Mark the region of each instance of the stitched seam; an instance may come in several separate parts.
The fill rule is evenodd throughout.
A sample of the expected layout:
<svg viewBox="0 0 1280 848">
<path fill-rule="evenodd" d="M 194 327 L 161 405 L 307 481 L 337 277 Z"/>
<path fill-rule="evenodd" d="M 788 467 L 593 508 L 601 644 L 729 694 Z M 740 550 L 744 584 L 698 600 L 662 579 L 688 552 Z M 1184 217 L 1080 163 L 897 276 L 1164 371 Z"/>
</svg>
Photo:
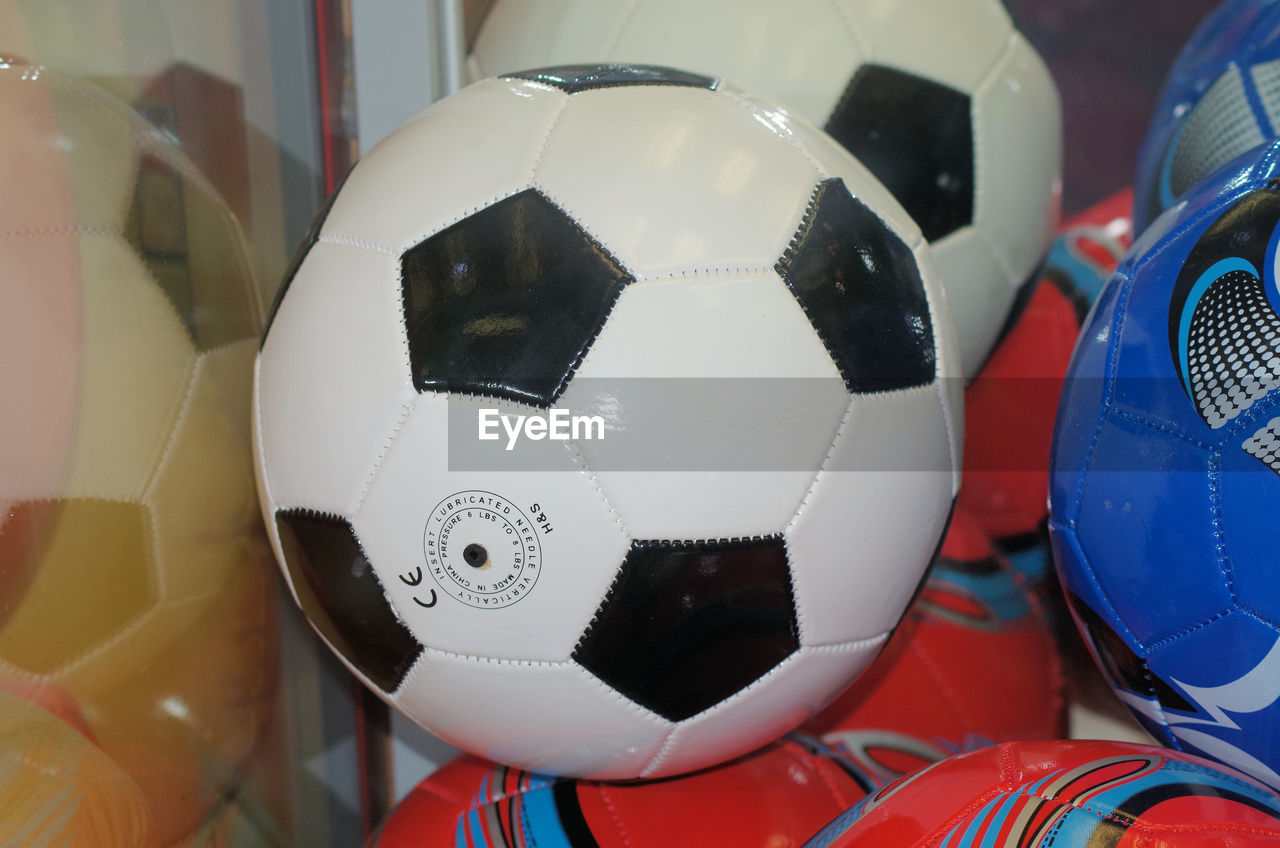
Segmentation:
<svg viewBox="0 0 1280 848">
<path fill-rule="evenodd" d="M 621 516 L 604 490 L 603 486 L 598 477 L 590 468 L 584 453 L 579 445 L 572 440 L 568 440 L 564 445 L 574 463 L 578 467 L 580 472 L 586 475 L 606 508 L 613 517 L 629 548 L 633 538 Z M 595 619 L 593 615 L 592 624 Z"/>
<path fill-rule="evenodd" d="M 1110 414 L 1120 348 L 1119 339 L 1125 316 L 1125 312 L 1134 276 L 1133 272 L 1118 272 L 1117 276 L 1124 275 L 1109 331 L 1107 355 L 1104 370 L 1105 383 L 1096 421 L 1083 458 L 1066 519 L 1066 525 L 1074 530 L 1079 516 L 1085 483 L 1097 445 Z"/>
<path fill-rule="evenodd" d="M 977 226 L 971 225 L 974 236 L 984 244 L 1004 275 L 1009 286 L 1008 291 L 1016 291 L 1021 282 L 1010 265 L 1008 257 L 1004 255 L 1004 251 L 998 249 L 988 234 Z M 975 187 L 975 198 L 978 193 Z"/>
<path fill-rule="evenodd" d="M 1205 834 L 1246 834 L 1271 837 L 1280 836 L 1280 828 L 1262 829 L 1247 825 L 1242 825 L 1226 822 L 1211 824 L 1184 824 L 1180 825 L 1168 824 L 1149 823 L 1139 819 L 1129 824 L 1127 829 L 1151 835 L 1164 834 L 1196 833 Z"/>
<path fill-rule="evenodd" d="M 55 679 L 60 678 L 96 661 L 98 657 L 112 650 L 132 635 L 146 626 L 156 614 L 158 607 L 152 607 L 146 612 L 134 619 L 127 621 L 112 634 L 97 641 L 92 649 L 50 672 L 47 676 Z M 151 532 L 154 537 L 154 522 L 148 510 L 146 520 L 151 527 Z"/>
<path fill-rule="evenodd" d="M 836 453 L 836 446 L 854 414 L 854 396 L 850 395 L 849 400 L 845 406 L 845 414 L 840 417 L 840 424 L 836 424 L 836 435 L 832 436 L 826 452 L 818 466 L 818 470 L 813 472 L 813 478 L 800 501 L 783 531 L 783 537 L 790 533 L 796 522 L 800 520 L 800 515 L 813 497 L 813 493 L 818 490 L 818 483 L 831 463 L 831 457 Z"/>
<path fill-rule="evenodd" d="M 798 293 L 784 264 L 794 255 L 801 232 L 811 226 L 816 215 L 818 196 L 824 185 L 829 181 L 824 180 L 815 187 L 800 223 L 783 254 L 773 268 L 796 301 L 847 387 L 854 381 L 852 376 L 840 362 L 836 352 L 826 334 L 821 330 L 814 314 Z M 922 388 L 937 380 L 938 372 L 937 359 L 937 326 L 932 331 L 935 354 L 935 373 L 931 379 L 921 383 L 889 390 L 856 393 L 862 395 L 881 394 L 887 391 Z M 906 243 L 892 226 L 873 210 L 867 207 L 888 232 L 905 245 Z M 931 298 L 926 288 L 926 300 L 930 301 L 930 315 L 932 321 L 936 318 Z M 848 186 L 840 179 L 840 186 L 848 192 Z M 911 260 L 918 265 L 913 251 Z"/>
<path fill-rule="evenodd" d="M 50 237 L 96 235 L 97 236 L 115 236 L 125 238 L 122 229 L 103 227 L 78 226 L 76 227 L 41 228 L 20 229 L 0 232 L 0 239 L 29 239 Z"/>
<path fill-rule="evenodd" d="M 628 552 L 633 541 L 632 536 L 618 512 L 605 492 L 596 474 L 592 471 L 580 446 L 571 440 L 564 445 L 574 463 L 578 468 L 580 473 L 586 474 L 602 503 L 612 516 L 624 539 Z M 607 589 L 593 611 L 585 626 L 580 629 L 580 635 L 570 652 L 570 657 L 575 655 L 589 634 L 594 631 L 601 611 L 614 592 L 622 573 L 621 563 L 618 564 Z"/>
<path fill-rule="evenodd" d="M 591 240 L 616 268 L 620 274 L 617 290 L 594 331 L 583 343 L 573 360 L 565 370 L 551 394 L 549 403 L 544 407 L 539 404 L 534 405 L 548 410 L 561 396 L 566 389 L 570 380 L 580 371 L 584 369 L 589 361 L 596 341 L 607 325 L 611 316 L 629 285 L 635 282 L 635 278 L 625 264 L 618 259 L 605 245 L 604 241 L 585 227 L 581 221 L 581 217 L 574 214 L 556 199 L 543 187 L 535 183 L 532 188 L 540 193 L 553 206 L 573 222 L 576 227 Z"/>
<path fill-rule="evenodd" d="M 797 645 L 804 646 L 805 622 L 804 624 L 805 611 L 803 605 L 799 603 L 797 590 L 795 569 L 792 565 L 794 559 L 791 553 L 791 546 L 785 534 L 781 536 L 784 560 L 787 564 L 788 595 L 791 608 L 794 629 L 793 634 Z"/>
<path fill-rule="evenodd" d="M 829 772 L 827 767 L 840 768 L 828 754 L 825 741 L 812 737 L 813 745 L 822 747 L 823 755 L 818 758 L 812 757 L 813 749 L 795 740 L 798 733 L 782 737 L 776 744 L 792 766 L 817 773 L 837 809 L 843 809 L 857 800 L 856 796 L 851 799 L 842 790 L 846 788 L 849 781 L 844 781 L 838 784 Z"/>
<path fill-rule="evenodd" d="M 397 440 L 416 404 L 418 395 L 413 384 L 413 369 L 408 334 L 407 310 L 405 304 L 404 285 L 394 285 L 396 311 L 399 318 L 398 325 L 399 360 L 401 366 L 409 377 L 407 386 L 401 385 L 410 395 L 402 403 L 390 433 L 386 436 L 372 466 L 366 473 L 364 481 L 352 505 L 352 519 L 359 515 L 374 480 L 383 463 Z M 447 402 L 445 412 L 447 416 Z"/>
<path fill-rule="evenodd" d="M 593 634 L 601 612 L 612 598 L 623 573 L 620 565 L 616 570 L 610 584 L 586 625 L 581 629 L 579 638 L 570 653 L 571 657 L 575 656 L 587 638 Z M 728 543 L 759 540 L 763 541 L 781 539 L 782 534 L 777 535 L 694 540 L 674 539 L 657 539 L 645 541 L 665 545 L 689 545 L 705 543 Z M 625 526 L 619 514 L 615 511 L 597 482 L 597 490 L 610 510 L 628 542 L 628 554 L 633 546 L 635 541 Z M 584 456 L 582 468 L 590 474 L 586 466 Z M 784 540 L 784 557 L 786 549 Z M 790 568 L 788 570 L 790 580 Z"/>
<path fill-rule="evenodd" d="M 453 400 L 466 401 L 466 400 L 498 402 L 514 408 L 536 412 L 547 412 L 551 407 L 544 407 L 530 400 L 522 400 L 505 395 L 482 391 L 465 391 L 457 389 L 441 390 L 429 389 L 418 394 L 437 396 Z"/>
<path fill-rule="evenodd" d="M 666 734 L 662 744 L 654 755 L 650 760 L 640 771 L 638 777 L 642 778 L 647 778 L 653 775 L 661 765 L 664 762 L 668 759 L 672 745 L 675 741 L 676 735 L 676 727 L 672 727 Z"/>
<path fill-rule="evenodd" d="M 1145 647 L 1150 654 L 1182 638 L 1205 628 L 1228 616 L 1234 611 L 1231 607 L 1214 613 L 1208 617 L 1168 635 L 1153 641 Z"/>
<path fill-rule="evenodd" d="M 840 19 L 850 37 L 869 62 L 873 57 L 873 52 L 869 44 L 855 25 L 854 20 L 842 4 L 835 0 L 829 0 L 829 4 Z"/>
<path fill-rule="evenodd" d="M 1225 588 L 1234 605 L 1239 603 L 1234 583 L 1234 575 L 1227 553 L 1227 544 L 1222 518 L 1220 466 L 1222 456 L 1221 449 L 1210 451 L 1207 479 L 1208 496 L 1210 503 L 1211 522 L 1214 541 L 1214 549 L 1217 567 L 1222 576 Z"/>
<path fill-rule="evenodd" d="M 410 239 L 404 249 L 398 253 L 398 273 L 402 276 L 402 266 L 404 254 L 427 239 L 465 220 L 475 214 L 523 192 L 528 189 L 516 189 L 516 190 L 493 196 L 488 199 L 470 207 L 459 215 L 445 220 L 441 223 L 428 229 L 420 230 Z"/>
<path fill-rule="evenodd" d="M 624 846 L 629 846 L 632 844 L 628 834 L 611 798 L 609 796 L 608 791 L 609 787 L 605 784 L 597 784 L 597 789 L 602 802 L 608 812 L 614 826 L 616 833 L 621 840 Z"/>
<path fill-rule="evenodd" d="M 934 390 L 942 410 L 947 442 L 948 459 L 952 478 L 951 494 L 954 501 L 961 485 L 962 465 L 962 455 L 957 455 L 956 445 L 958 441 L 953 411 L 945 390 L 945 380 L 957 378 L 944 376 L 952 369 L 947 354 L 947 345 L 940 343 L 939 331 L 949 325 L 950 317 L 944 323 L 938 311 L 938 304 L 944 295 L 940 279 L 935 277 L 935 285 L 931 291 L 923 271 L 931 265 L 920 261 L 922 257 L 920 251 L 925 250 L 923 236 L 920 245 L 912 249 L 912 255 L 920 274 L 929 307 L 935 356 Z M 955 365 L 959 377 L 963 379 L 963 366 L 958 361 Z"/>
<path fill-rule="evenodd" d="M 390 433 L 386 436 L 372 465 L 365 475 L 365 479 L 350 508 L 352 523 L 360 515 L 365 501 L 373 482 L 383 463 L 403 430 L 406 423 L 415 406 L 416 397 L 402 404 Z"/>
<path fill-rule="evenodd" d="M 672 727 L 672 722 L 634 702 L 617 691 L 588 670 L 571 660 L 554 661 L 544 660 L 499 658 L 458 653 L 423 644 L 420 656 L 406 675 L 398 691 L 402 692 L 413 688 L 412 682 L 422 674 L 423 663 L 422 658 L 428 655 L 434 655 L 438 658 L 499 667 L 540 668 L 550 669 L 561 668 L 571 669 L 584 676 L 614 702 L 631 712 L 668 727 Z M 424 725 L 433 733 L 437 732 L 428 724 Z M 442 736 L 446 741 L 450 741 L 447 736 Z"/>
<path fill-rule="evenodd" d="M 596 341 L 603 331 L 618 303 L 628 283 L 624 282 L 615 293 L 604 314 L 599 324 L 584 344 L 559 380 L 551 395 L 551 403 L 547 405 L 547 409 L 558 400 L 567 388 L 569 382 L 586 364 Z"/>
<path fill-rule="evenodd" d="M 185 387 L 181 401 L 170 414 L 167 431 L 168 437 L 160 453 L 156 456 L 140 493 L 140 501 L 149 504 L 166 464 L 171 456 L 183 424 L 187 420 L 195 394 L 194 387 L 205 357 L 195 356 L 184 369 Z M 146 512 L 150 531 L 152 562 L 152 585 L 158 597 L 164 597 L 165 587 L 162 569 L 158 567 L 161 548 L 159 532 L 150 508 Z"/>
<path fill-rule="evenodd" d="M 263 505 L 273 516 L 277 508 L 271 484 L 269 468 L 266 459 L 266 447 L 263 432 L 261 401 L 261 374 L 262 358 L 260 354 L 255 357 L 252 390 L 252 410 L 253 424 L 256 435 L 256 464 L 261 482 Z M 265 530 L 274 554 L 282 550 L 274 521 L 267 521 L 264 516 Z M 292 579 L 285 573 L 284 578 L 296 605 L 301 608 Z M 286 570 L 280 569 L 282 573 Z"/>
<path fill-rule="evenodd" d="M 1111 410 L 1112 416 L 1133 422 L 1189 443 L 1207 452 L 1221 452 L 1218 448 L 1191 435 L 1182 431 L 1176 424 L 1151 416 L 1139 413 L 1120 406 L 1113 406 Z"/>
<path fill-rule="evenodd" d="M 399 259 L 400 253 L 391 248 L 363 239 L 356 237 L 333 234 L 324 234 L 317 237 L 316 242 L 357 248 Z"/>
<path fill-rule="evenodd" d="M 1255 609 L 1252 607 L 1237 601 L 1236 608 L 1239 612 L 1253 619 L 1274 629 L 1280 629 L 1280 622 Z"/>
<path fill-rule="evenodd" d="M 796 249 L 801 232 L 812 226 L 817 210 L 817 200 L 824 184 L 820 182 L 812 192 L 799 226 L 793 234 L 792 238 L 782 256 L 775 265 L 775 271 L 799 306 L 836 367 L 847 388 L 851 381 L 851 376 L 839 362 L 830 342 L 825 333 L 821 331 L 813 313 L 796 291 L 784 264 Z"/>
<path fill-rule="evenodd" d="M 807 652 L 829 654 L 862 649 L 887 641 L 892 632 L 888 630 L 874 636 L 845 641 L 811 644 L 803 644 L 801 650 Z"/>
<path fill-rule="evenodd" d="M 571 94 L 562 92 L 562 100 L 558 107 L 553 114 L 543 135 L 536 151 L 530 172 L 529 183 L 536 183 L 539 169 L 551 142 L 555 130 L 570 100 Z"/>
<path fill-rule="evenodd" d="M 683 723 L 674 727 L 659 750 L 645 767 L 639 772 L 639 777 L 644 778 L 649 777 L 658 771 L 668 758 L 681 728 L 695 718 L 706 715 L 712 711 L 722 709 L 747 697 L 749 693 L 761 687 L 768 681 L 780 673 L 782 669 L 800 660 L 800 656 L 804 648 L 794 651 L 759 678 L 733 695 L 692 716 Z"/>
<path fill-rule="evenodd" d="M 962 483 L 963 470 L 962 465 L 962 457 L 957 455 L 955 426 L 953 418 L 953 412 L 942 381 L 935 379 L 935 391 L 942 411 L 946 433 L 948 458 L 952 481 L 951 489 L 952 509 Z"/>
<path fill-rule="evenodd" d="M 1130 411 L 1122 407 L 1113 406 L 1110 411 L 1111 417 L 1129 421 L 1178 439 L 1208 452 L 1212 452 L 1216 449 L 1211 445 L 1182 432 L 1170 423 L 1153 417 Z"/>
<path fill-rule="evenodd" d="M 1151 653 L 1129 628 L 1127 624 L 1119 614 L 1110 598 L 1099 582 L 1088 559 L 1072 531 L 1070 535 L 1080 554 L 1079 560 L 1082 564 L 1084 576 L 1097 593 L 1111 620 L 1120 627 L 1123 633 L 1140 649 Z M 1156 698 L 1148 698 L 1159 717 L 1158 721 L 1168 731 L 1165 745 L 1182 751 L 1181 745 L 1173 738 L 1169 723 L 1165 716 L 1163 704 Z M 1144 657 L 1143 662 L 1143 675 L 1154 690 L 1154 680 Z M 1068 528 L 1057 522 L 1051 522 L 1051 526 L 1057 528 L 1059 532 L 1064 532 Z"/>
<path fill-rule="evenodd" d="M 972 229 L 984 238 L 1013 286 L 1020 282 L 1005 258 L 985 236 L 985 231 L 976 225 L 983 217 L 985 196 L 982 190 L 982 155 L 985 151 L 986 142 L 983 132 L 983 123 L 979 114 L 981 98 L 977 95 L 992 82 L 1013 51 L 1018 35 L 1012 27 L 1012 23 L 1006 18 L 1011 31 L 989 67 L 980 75 L 970 98 L 971 136 L 973 147 L 973 194 Z"/>
<path fill-rule="evenodd" d="M 204 360 L 204 356 L 196 355 L 189 360 L 183 371 L 184 381 L 183 393 L 177 404 L 171 409 L 167 418 L 166 432 L 168 437 L 159 452 L 152 458 L 149 470 L 141 486 L 138 496 L 140 503 L 148 503 L 161 476 L 161 472 L 172 453 L 183 423 L 187 418 L 193 401 L 196 380 Z M 158 553 L 159 549 L 158 538 L 152 538 L 155 545 L 153 551 Z"/>
<path fill-rule="evenodd" d="M 633 284 L 653 282 L 661 282 L 692 277 L 742 277 L 775 273 L 774 267 L 766 265 L 723 265 L 719 266 L 707 266 L 695 268 L 688 268 L 661 274 L 637 276 Z"/>
<path fill-rule="evenodd" d="M 819 182 L 832 177 L 823 166 L 815 159 L 811 151 L 792 134 L 781 136 L 756 124 L 755 127 L 766 133 L 771 138 L 781 142 L 799 152 L 815 171 Z M 718 93 L 749 113 L 754 118 L 759 110 L 759 106 L 750 102 L 732 90 L 720 89 Z"/>
<path fill-rule="evenodd" d="M 451 659 L 490 665 L 528 667 L 552 668 L 573 667 L 577 664 L 563 660 L 548 660 L 494 657 L 480 655 L 464 654 L 424 645 L 423 652 L 430 653 Z"/>
<path fill-rule="evenodd" d="M 756 542 L 781 541 L 784 537 L 783 533 L 766 534 L 745 536 L 707 537 L 694 539 L 682 538 L 654 538 L 646 537 L 644 541 L 649 544 L 680 546 L 688 546 L 700 544 L 728 544 Z"/>
<path fill-rule="evenodd" d="M 1085 569 L 1085 575 L 1091 585 L 1097 592 L 1105 605 L 1110 616 L 1121 628 L 1124 634 L 1128 636 L 1139 649 L 1144 649 L 1144 645 L 1128 627 L 1122 618 L 1118 615 L 1112 602 L 1099 583 L 1092 567 L 1082 549 L 1080 549 L 1080 559 Z"/>
<path fill-rule="evenodd" d="M 642 0 L 634 0 L 620 19 L 614 31 L 606 41 L 602 55 L 611 56 L 626 30 L 630 25 L 642 4 Z"/>
</svg>

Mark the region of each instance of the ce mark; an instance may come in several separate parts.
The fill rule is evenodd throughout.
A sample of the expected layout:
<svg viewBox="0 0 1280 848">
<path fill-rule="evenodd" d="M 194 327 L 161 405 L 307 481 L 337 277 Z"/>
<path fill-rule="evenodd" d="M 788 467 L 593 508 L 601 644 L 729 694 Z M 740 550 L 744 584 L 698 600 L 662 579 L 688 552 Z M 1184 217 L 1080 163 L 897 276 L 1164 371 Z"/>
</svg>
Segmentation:
<svg viewBox="0 0 1280 848">
<path fill-rule="evenodd" d="M 422 570 L 419 566 L 411 573 L 399 575 L 399 579 L 408 586 L 415 587 L 419 585 L 422 581 L 423 575 Z M 430 608 L 435 606 L 437 602 L 437 595 L 434 589 L 430 589 L 430 602 L 425 602 L 421 600 L 415 595 L 413 599 L 415 603 L 424 608 Z"/>
</svg>

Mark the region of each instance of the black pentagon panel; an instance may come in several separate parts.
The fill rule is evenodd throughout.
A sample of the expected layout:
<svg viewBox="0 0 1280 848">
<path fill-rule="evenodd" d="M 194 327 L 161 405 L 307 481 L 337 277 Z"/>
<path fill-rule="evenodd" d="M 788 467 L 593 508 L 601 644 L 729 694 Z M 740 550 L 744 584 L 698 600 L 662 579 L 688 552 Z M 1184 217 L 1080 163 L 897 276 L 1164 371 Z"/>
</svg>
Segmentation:
<svg viewBox="0 0 1280 848">
<path fill-rule="evenodd" d="M 931 243 L 973 221 L 974 169 L 971 106 L 970 96 L 945 85 L 885 66 L 870 64 L 858 68 L 824 129 L 851 152 L 878 177 L 913 218 Z"/>
<path fill-rule="evenodd" d="M 161 157 L 144 153 L 139 159 L 130 204 L 126 211 L 123 236 L 164 292 L 197 348 L 207 350 L 253 336 L 258 332 L 257 294 L 246 260 L 244 242 L 227 208 L 202 186 L 184 177 L 182 173 Z"/>
<path fill-rule="evenodd" d="M 454 392 L 504 398 L 546 408 L 561 394 L 603 325 L 622 290 L 633 278 L 563 210 L 532 188 L 502 200 L 426 239 L 405 253 L 401 263 L 403 303 L 414 386 L 420 391 Z"/>
<path fill-rule="evenodd" d="M 314 626 L 341 655 L 386 693 L 395 691 L 423 649 L 389 606 L 382 586 L 366 558 L 350 524 L 345 520 L 307 510 L 280 510 L 275 516 L 286 565 L 302 608 Z"/>
<path fill-rule="evenodd" d="M 936 351 L 928 300 L 915 258 L 905 243 L 872 211 L 851 195 L 841 179 L 829 179 L 818 185 L 803 222 L 776 269 L 796 297 L 832 357 L 850 391 L 858 393 L 903 389 L 929 384 L 936 375 Z"/>
<path fill-rule="evenodd" d="M 662 66 L 615 64 L 584 64 L 561 66 L 531 70 L 503 75 L 503 78 L 525 79 L 544 83 L 560 89 L 571 95 L 579 92 L 597 89 L 626 86 L 677 86 L 701 88 L 714 91 L 719 85 L 719 80 L 711 77 Z"/>
<path fill-rule="evenodd" d="M 798 628 L 788 562 L 782 539 L 772 537 L 748 540 L 685 542 L 634 540 L 611 589 L 575 649 L 573 659 L 610 686 L 646 708 L 671 721 L 684 720 L 723 701 L 754 682 L 799 648 Z"/>
<path fill-rule="evenodd" d="M 262 341 L 264 342 L 286 294 L 306 256 L 318 241 L 320 233 L 338 195 L 352 172 L 353 168 L 342 179 L 317 212 L 308 231 L 297 246 L 283 275 L 282 280 L 275 294 L 273 303 L 268 314 Z"/>
</svg>

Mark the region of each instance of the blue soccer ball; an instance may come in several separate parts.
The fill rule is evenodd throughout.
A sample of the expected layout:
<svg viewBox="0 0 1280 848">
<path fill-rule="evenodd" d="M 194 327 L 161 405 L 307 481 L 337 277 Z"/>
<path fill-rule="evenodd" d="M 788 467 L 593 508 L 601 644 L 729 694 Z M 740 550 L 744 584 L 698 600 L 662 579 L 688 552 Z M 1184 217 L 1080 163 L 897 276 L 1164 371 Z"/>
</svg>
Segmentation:
<svg viewBox="0 0 1280 848">
<path fill-rule="evenodd" d="M 1280 0 L 1227 0 L 1201 22 L 1172 65 L 1139 155 L 1135 184 L 1134 216 L 1135 232 L 1140 232 L 1199 180 L 1280 134 Z"/>
<path fill-rule="evenodd" d="M 1194 187 L 1179 205 L 1157 219 L 1127 254 L 1088 318 L 1072 359 L 1059 407 L 1052 456 L 1050 528 L 1058 570 L 1077 624 L 1120 698 L 1154 736 L 1168 746 L 1218 759 L 1280 789 L 1280 431 L 1280 296 L 1276 249 L 1280 239 L 1280 141 L 1273 141 L 1250 158 Z"/>
</svg>

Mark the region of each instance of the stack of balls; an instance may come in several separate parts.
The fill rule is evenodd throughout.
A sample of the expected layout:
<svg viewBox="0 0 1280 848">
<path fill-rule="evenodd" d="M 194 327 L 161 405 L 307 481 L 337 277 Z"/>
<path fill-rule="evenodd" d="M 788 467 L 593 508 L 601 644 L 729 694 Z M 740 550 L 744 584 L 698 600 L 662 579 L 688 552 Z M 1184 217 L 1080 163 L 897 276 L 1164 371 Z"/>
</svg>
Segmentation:
<svg viewBox="0 0 1280 848">
<path fill-rule="evenodd" d="M 1280 837 L 1280 781 L 1261 756 L 1223 738 L 1280 693 L 1264 522 L 1280 460 L 1274 315 L 1275 146 L 1223 165 L 1178 159 L 1178 181 L 1207 174 L 1133 245 L 1114 203 L 1092 212 L 1057 243 L 1060 110 L 1050 75 L 995 0 L 813 3 L 526 0 L 495 5 L 469 57 L 476 82 L 433 106 L 366 154 L 315 222 L 282 286 L 255 365 L 253 426 L 262 517 L 291 592 L 320 635 L 359 679 L 411 719 L 468 753 L 419 785 L 370 841 L 377 846 L 651 845 L 666 841 L 765 845 L 1172 844 Z M 1162 741 L 1246 770 L 1248 777 L 1171 749 L 1051 741 L 1066 734 L 1057 588 L 1043 553 L 1051 529 L 1072 613 L 1112 682 Z M 1257 64 L 1247 105 L 1263 102 L 1270 65 Z M 1190 122 L 1170 137 L 1203 146 Z M 1179 659 L 1195 646 L 1198 673 Z"/>
</svg>

